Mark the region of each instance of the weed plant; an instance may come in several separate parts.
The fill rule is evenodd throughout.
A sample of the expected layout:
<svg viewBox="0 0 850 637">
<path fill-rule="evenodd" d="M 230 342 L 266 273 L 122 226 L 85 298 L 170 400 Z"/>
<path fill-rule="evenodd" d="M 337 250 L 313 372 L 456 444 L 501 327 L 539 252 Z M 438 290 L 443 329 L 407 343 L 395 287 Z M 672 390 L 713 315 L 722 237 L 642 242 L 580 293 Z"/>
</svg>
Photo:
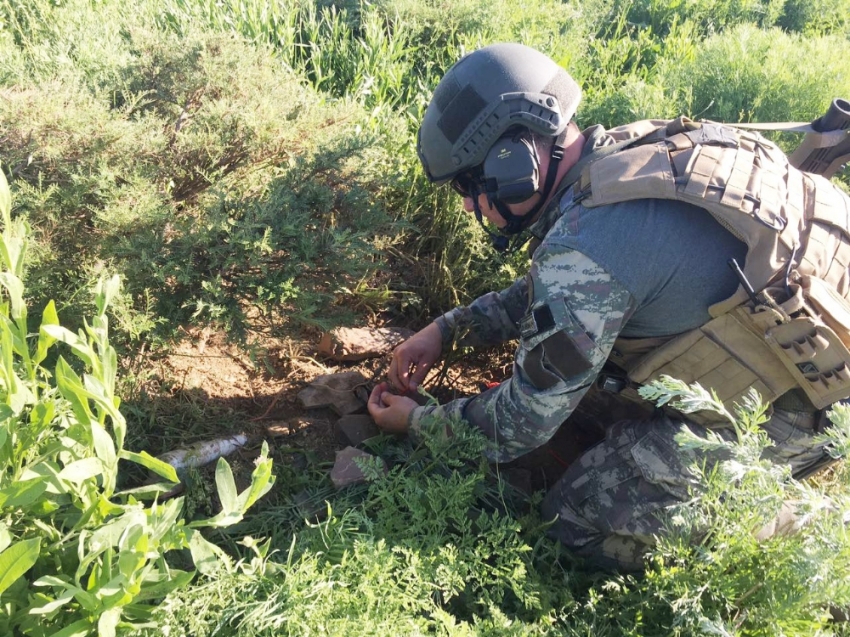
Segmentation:
<svg viewBox="0 0 850 637">
<path fill-rule="evenodd" d="M 0 174 L 0 353 L 0 623 L 3 635 L 97 635 L 105 637 L 131 633 L 148 623 L 153 602 L 190 582 L 195 573 L 175 564 L 174 554 L 189 549 L 195 568 L 209 571 L 225 555 L 197 529 L 231 526 L 273 485 L 271 462 L 265 445 L 251 475 L 250 485 L 239 494 L 230 467 L 221 459 L 216 470 L 217 494 L 223 510 L 207 519 L 187 523 L 182 516 L 182 497 L 159 503 L 156 498 L 179 482 L 175 469 L 158 458 L 124 449 L 127 427 L 116 392 L 117 356 L 109 341 L 109 322 L 106 312 L 119 287 L 118 277 L 101 278 L 95 291 L 96 313 L 77 333 L 61 326 L 53 302 L 46 304 L 36 335 L 29 332 L 24 276 L 29 227 L 22 218 L 12 218 L 8 184 Z M 119 461 L 133 463 L 152 472 L 155 484 L 118 491 Z M 73 364 L 55 351 L 60 348 L 74 355 Z"/>
<path fill-rule="evenodd" d="M 647 397 L 686 410 L 711 408 L 726 413 L 735 435 L 698 437 L 684 429 L 678 441 L 683 447 L 724 453 L 726 460 L 714 466 L 693 463 L 691 500 L 663 513 L 668 531 L 648 557 L 644 573 L 626 576 L 593 572 L 544 535 L 548 524 L 536 514 L 537 495 L 530 502 L 483 462 L 484 439 L 460 422 L 433 421 L 418 444 L 383 439 L 372 448 L 392 464 L 388 474 L 372 462 L 363 468 L 370 482 L 335 493 L 320 473 L 297 473 L 280 465 L 279 479 L 293 491 L 311 485 L 298 499 L 266 504 L 262 514 L 232 531 L 267 534 L 270 543 L 249 554 L 238 566 L 209 577 L 192 588 L 169 596 L 156 613 L 166 634 L 243 635 L 363 634 L 368 635 L 814 635 L 842 629 L 832 622 L 831 608 L 850 604 L 850 546 L 845 527 L 848 511 L 846 464 L 837 465 L 828 478 L 805 484 L 791 479 L 788 468 L 761 458 L 769 440 L 758 426 L 765 421 L 765 408 L 753 394 L 732 415 L 707 391 L 664 378 L 643 390 Z M 826 435 L 836 457 L 848 450 L 850 410 L 840 405 L 830 415 L 836 424 Z M 790 501 L 800 530 L 757 540 L 756 533 L 775 519 Z M 446 439 L 447 425 L 455 435 Z"/>
<path fill-rule="evenodd" d="M 389 310 L 412 324 L 502 285 L 524 272 L 525 257 L 492 258 L 484 236 L 447 189 L 435 190 L 422 175 L 414 152 L 416 125 L 440 76 L 465 52 L 495 41 L 518 40 L 549 53 L 578 79 L 586 92 L 578 123 L 616 125 L 639 118 L 687 115 L 725 121 L 810 120 L 822 113 L 833 97 L 850 95 L 846 70 L 850 8 L 844 0 L 693 0 L 601 0 L 509 2 L 380 0 L 373 2 L 158 0 L 6 0 L 0 3 L 0 156 L 15 195 L 16 213 L 32 227 L 29 255 L 14 271 L 26 277 L 30 324 L 8 323 L 20 332 L 16 347 L 41 329 L 34 316 L 85 330 L 88 291 L 107 271 L 120 273 L 124 292 L 111 288 L 111 324 L 126 342 L 168 335 L 182 323 L 215 323 L 235 335 L 353 321 L 352 312 Z M 414 448 L 388 440 L 378 450 L 392 462 L 388 476 L 374 471 L 368 486 L 336 494 L 320 471 L 279 473 L 285 489 L 238 532 L 268 536 L 268 543 L 235 544 L 236 535 L 216 536 L 218 543 L 248 555 L 241 563 L 225 565 L 188 590 L 171 595 L 156 616 L 172 634 L 563 634 L 568 635 L 827 634 L 829 604 L 847 605 L 846 468 L 842 465 L 821 482 L 802 486 L 761 460 L 755 403 L 742 411 L 739 445 L 728 449 L 738 463 L 713 471 L 695 466 L 695 499 L 670 517 L 670 531 L 640 577 L 611 577 L 586 571 L 544 537 L 545 526 L 481 461 L 481 441 L 458 425 L 451 446 L 435 437 Z M 752 533 L 788 497 L 806 504 L 809 523 L 795 536 L 754 543 Z M 32 553 L 35 523 L 21 532 L 5 520 L 4 549 Z M 4 605 L 29 603 L 20 582 L 2 592 Z M 67 602 L 75 622 L 97 619 L 79 600 Z M 133 440 L 142 441 L 154 419 L 142 412 Z M 59 603 L 61 585 L 49 580 L 53 598 L 38 603 Z M 848 415 L 837 409 L 836 422 L 846 430 Z M 286 499 L 304 489 L 300 505 Z"/>
<path fill-rule="evenodd" d="M 190 319 L 224 324 L 235 336 L 249 327 L 273 332 L 288 324 L 331 324 L 340 289 L 350 288 L 377 268 L 375 253 L 380 237 L 399 232 L 383 204 L 385 190 L 395 182 L 388 150 L 393 146 L 369 128 L 361 110 L 343 99 L 326 104 L 261 48 L 255 48 L 229 34 L 155 32 L 127 18 L 120 51 L 109 73 L 97 73 L 97 83 L 90 80 L 88 66 L 75 75 L 15 85 L 0 105 L 0 115 L 7 130 L 0 147 L 14 181 L 18 209 L 37 230 L 35 257 L 28 265 L 36 307 L 56 296 L 69 322 L 74 323 L 74 295 L 107 266 L 121 274 L 132 313 L 124 313 L 126 334 L 137 335 L 157 324 L 174 327 Z M 33 60 L 20 62 L 22 76 L 40 54 L 57 56 L 67 42 L 54 40 L 28 51 Z M 107 46 L 94 37 L 77 43 L 77 48 Z M 91 21 L 99 17 L 87 3 L 78 3 L 76 19 L 86 6 Z"/>
</svg>

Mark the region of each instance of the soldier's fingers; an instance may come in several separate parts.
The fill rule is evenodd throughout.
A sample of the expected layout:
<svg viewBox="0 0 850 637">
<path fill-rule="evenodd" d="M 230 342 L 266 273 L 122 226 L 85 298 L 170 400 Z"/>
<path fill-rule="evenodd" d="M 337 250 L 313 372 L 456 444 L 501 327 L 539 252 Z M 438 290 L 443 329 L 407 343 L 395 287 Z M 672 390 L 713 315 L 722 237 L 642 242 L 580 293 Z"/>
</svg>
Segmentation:
<svg viewBox="0 0 850 637">
<path fill-rule="evenodd" d="M 394 355 L 390 364 L 390 367 L 388 371 L 388 379 L 391 386 L 398 390 L 403 390 L 404 388 L 403 382 L 399 374 L 400 369 L 398 357 Z"/>
<path fill-rule="evenodd" d="M 367 404 L 367 408 L 369 412 L 374 418 L 383 411 L 386 407 L 382 400 L 382 396 L 388 389 L 387 383 L 380 383 L 372 390 Z"/>
<path fill-rule="evenodd" d="M 417 364 L 410 379 L 409 385 L 411 391 L 416 389 L 425 379 L 432 366 L 432 363 L 426 361 L 422 361 Z"/>
<path fill-rule="evenodd" d="M 409 387 L 411 362 L 410 358 L 403 352 L 398 352 L 393 356 L 394 372 L 394 376 L 393 377 L 397 383 L 396 388 L 402 391 L 407 391 Z"/>
</svg>

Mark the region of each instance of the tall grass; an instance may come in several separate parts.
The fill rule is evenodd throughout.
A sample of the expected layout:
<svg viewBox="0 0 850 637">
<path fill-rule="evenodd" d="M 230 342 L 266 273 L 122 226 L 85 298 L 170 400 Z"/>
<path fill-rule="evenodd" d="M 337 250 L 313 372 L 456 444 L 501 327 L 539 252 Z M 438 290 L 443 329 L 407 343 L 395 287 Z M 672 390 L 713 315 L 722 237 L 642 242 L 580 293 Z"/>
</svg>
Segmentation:
<svg viewBox="0 0 850 637">
<path fill-rule="evenodd" d="M 700 116 L 725 121 L 815 118 L 835 96 L 848 94 L 848 81 L 842 63 L 848 47 L 838 26 L 815 29 L 812 17 L 792 1 L 755 0 L 715 3 L 581 1 L 573 3 L 539 0 L 519 8 L 512 2 L 367 2 L 150 0 L 127 7 L 111 0 L 62 2 L 8 0 L 0 9 L 4 24 L 0 76 L 8 87 L 25 88 L 38 106 L 33 110 L 16 96 L 6 114 L 10 129 L 28 136 L 46 130 L 48 95 L 67 95 L 74 106 L 56 111 L 57 135 L 10 140 L 3 148 L 23 195 L 20 205 L 41 217 L 93 219 L 102 238 L 92 247 L 54 233 L 40 253 L 45 277 L 73 253 L 80 267 L 65 268 L 60 280 L 70 291 L 104 261 L 120 263 L 138 248 L 157 273 L 172 270 L 169 280 L 181 284 L 170 290 L 180 307 L 162 305 L 151 286 L 128 284 L 133 297 L 173 323 L 195 314 L 241 329 L 250 328 L 239 308 L 258 301 L 269 316 L 272 298 L 292 297 L 291 288 L 305 289 L 289 274 L 244 298 L 230 298 L 241 286 L 233 263 L 266 251 L 262 237 L 194 236 L 161 249 L 166 225 L 172 238 L 184 219 L 196 230 L 201 209 L 220 217 L 223 202 L 259 194 L 259 207 L 274 190 L 267 187 L 286 164 L 326 144 L 386 153 L 380 169 L 356 178 L 393 219 L 411 222 L 379 234 L 408 272 L 418 321 L 503 283 L 522 267 L 521 258 L 506 262 L 493 256 L 476 225 L 458 216 L 459 202 L 446 193 L 435 194 L 422 175 L 414 152 L 414 133 L 431 91 L 445 70 L 465 52 L 493 41 L 518 40 L 545 51 L 576 75 L 586 95 L 578 116 L 580 124 L 615 125 L 643 117 Z M 200 44 L 202 30 L 247 39 L 250 44 L 221 44 L 226 48 L 251 47 L 244 60 L 263 60 L 262 78 L 250 67 Z M 230 262 L 202 245 L 205 240 L 245 246 L 246 253 Z M 350 289 L 373 279 L 367 270 L 341 274 L 336 287 Z M 325 139 L 322 118 L 339 122 L 335 129 L 362 132 Z M 839 26 L 849 11 L 831 3 L 823 15 Z M 279 93 L 263 98 L 258 86 L 275 87 L 285 82 L 294 96 Z M 262 279 L 281 266 L 272 259 L 265 268 L 248 267 Z M 149 329 L 157 317 L 141 315 L 130 331 Z M 766 29 L 778 23 L 805 33 L 806 37 Z M 307 302 L 317 307 L 336 301 L 332 293 Z M 366 206 L 351 219 L 376 219 Z M 137 238 L 127 236 L 129 226 L 149 229 Z M 300 80 L 319 93 L 293 90 Z M 243 232 L 238 214 L 226 227 Z M 366 252 L 360 263 L 378 262 Z M 300 320 L 316 314 L 293 313 Z M 101 121 L 104 134 L 92 130 Z M 143 152 L 123 151 L 122 144 Z"/>
<path fill-rule="evenodd" d="M 234 30 L 257 42 L 270 43 L 284 62 L 310 80 L 315 87 L 334 96 L 353 96 L 376 116 L 386 108 L 402 113 L 408 130 L 390 131 L 400 142 L 399 166 L 410 188 L 399 191 L 391 204 L 406 215 L 412 212 L 422 233 L 402 244 L 429 283 L 418 290 L 431 312 L 459 300 L 467 300 L 498 283 L 513 269 L 489 254 L 474 226 L 454 219 L 458 206 L 450 197 L 432 196 L 414 158 L 412 137 L 431 91 L 447 68 L 465 52 L 490 42 L 516 40 L 542 49 L 573 73 L 585 88 L 585 103 L 577 115 L 581 124 L 616 125 L 639 118 L 695 115 L 724 121 L 814 119 L 834 96 L 847 94 L 847 82 L 840 61 L 847 41 L 820 35 L 839 33 L 850 8 L 833 3 L 817 16 L 791 0 L 725 0 L 721 2 L 681 2 L 668 0 L 588 1 L 571 3 L 537 0 L 518 9 L 514 3 L 500 1 L 483 4 L 475 0 L 451 3 L 394 1 L 329 3 L 248 1 L 240 3 L 184 0 L 165 0 L 162 23 L 175 30 L 199 21 L 215 29 Z M 780 25 L 807 34 L 807 40 L 767 29 Z M 760 40 L 756 48 L 731 49 L 748 40 Z M 765 46 L 776 39 L 779 45 L 770 53 Z"/>
</svg>

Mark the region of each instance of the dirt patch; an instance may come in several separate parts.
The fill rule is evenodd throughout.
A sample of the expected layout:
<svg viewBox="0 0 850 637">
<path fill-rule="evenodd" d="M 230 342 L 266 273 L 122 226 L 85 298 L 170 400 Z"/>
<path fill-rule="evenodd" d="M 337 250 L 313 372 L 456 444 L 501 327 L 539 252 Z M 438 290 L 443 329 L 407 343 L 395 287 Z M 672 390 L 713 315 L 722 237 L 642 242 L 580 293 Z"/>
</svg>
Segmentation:
<svg viewBox="0 0 850 637">
<path fill-rule="evenodd" d="M 146 419 L 137 439 L 128 442 L 157 454 L 204 439 L 245 432 L 254 440 L 271 439 L 275 445 L 307 452 L 321 462 L 330 462 L 342 444 L 337 440 L 333 425 L 339 417 L 328 409 L 304 409 L 296 395 L 319 375 L 357 370 L 366 378 L 369 389 L 383 379 L 390 362 L 390 355 L 355 363 L 336 363 L 319 358 L 316 352 L 317 343 L 288 340 L 256 342 L 246 347 L 227 342 L 223 334 L 204 329 L 190 332 L 163 355 L 149 357 L 144 363 L 144 380 L 135 402 Z M 425 382 L 425 388 L 442 402 L 477 393 L 491 383 L 503 380 L 510 371 L 511 350 L 503 349 L 465 358 L 448 367 L 435 369 Z"/>
</svg>

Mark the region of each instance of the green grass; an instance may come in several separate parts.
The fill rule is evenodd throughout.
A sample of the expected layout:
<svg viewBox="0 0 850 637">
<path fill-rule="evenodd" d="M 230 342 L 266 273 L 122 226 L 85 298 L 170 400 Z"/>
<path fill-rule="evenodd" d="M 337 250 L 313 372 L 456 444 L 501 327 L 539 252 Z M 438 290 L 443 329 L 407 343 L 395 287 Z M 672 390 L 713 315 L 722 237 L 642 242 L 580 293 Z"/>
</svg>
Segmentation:
<svg viewBox="0 0 850 637">
<path fill-rule="evenodd" d="M 730 459 L 710 471 L 694 466 L 696 486 L 691 502 L 668 512 L 668 536 L 655 548 L 644 573 L 632 576 L 605 575 L 588 570 L 544 534 L 547 524 L 527 502 L 481 461 L 482 437 L 453 422 L 454 438 L 427 435 L 419 445 L 381 440 L 374 450 L 392 462 L 389 474 L 372 470 L 369 484 L 334 493 L 323 474 L 298 471 L 278 463 L 278 482 L 290 489 L 227 535 L 234 540 L 247 533 L 269 537 L 261 552 L 243 551 L 244 561 L 168 598 L 156 612 L 166 634 L 223 635 L 565 635 L 812 635 L 844 630 L 830 621 L 829 607 L 850 603 L 850 543 L 844 530 L 848 473 L 844 464 L 821 483 L 806 485 L 789 480 L 786 469 L 758 459 L 767 439 L 757 429 L 761 410 L 753 404 L 739 414 L 739 439 L 733 443 L 690 437 L 681 444 L 726 448 Z M 799 502 L 810 518 L 800 534 L 757 542 L 752 533 L 773 518 L 784 499 Z M 850 411 L 837 414 L 836 450 L 844 445 L 850 423 Z M 299 489 L 306 489 L 297 506 L 291 495 Z M 433 423 L 440 432 L 446 423 Z"/>
</svg>

